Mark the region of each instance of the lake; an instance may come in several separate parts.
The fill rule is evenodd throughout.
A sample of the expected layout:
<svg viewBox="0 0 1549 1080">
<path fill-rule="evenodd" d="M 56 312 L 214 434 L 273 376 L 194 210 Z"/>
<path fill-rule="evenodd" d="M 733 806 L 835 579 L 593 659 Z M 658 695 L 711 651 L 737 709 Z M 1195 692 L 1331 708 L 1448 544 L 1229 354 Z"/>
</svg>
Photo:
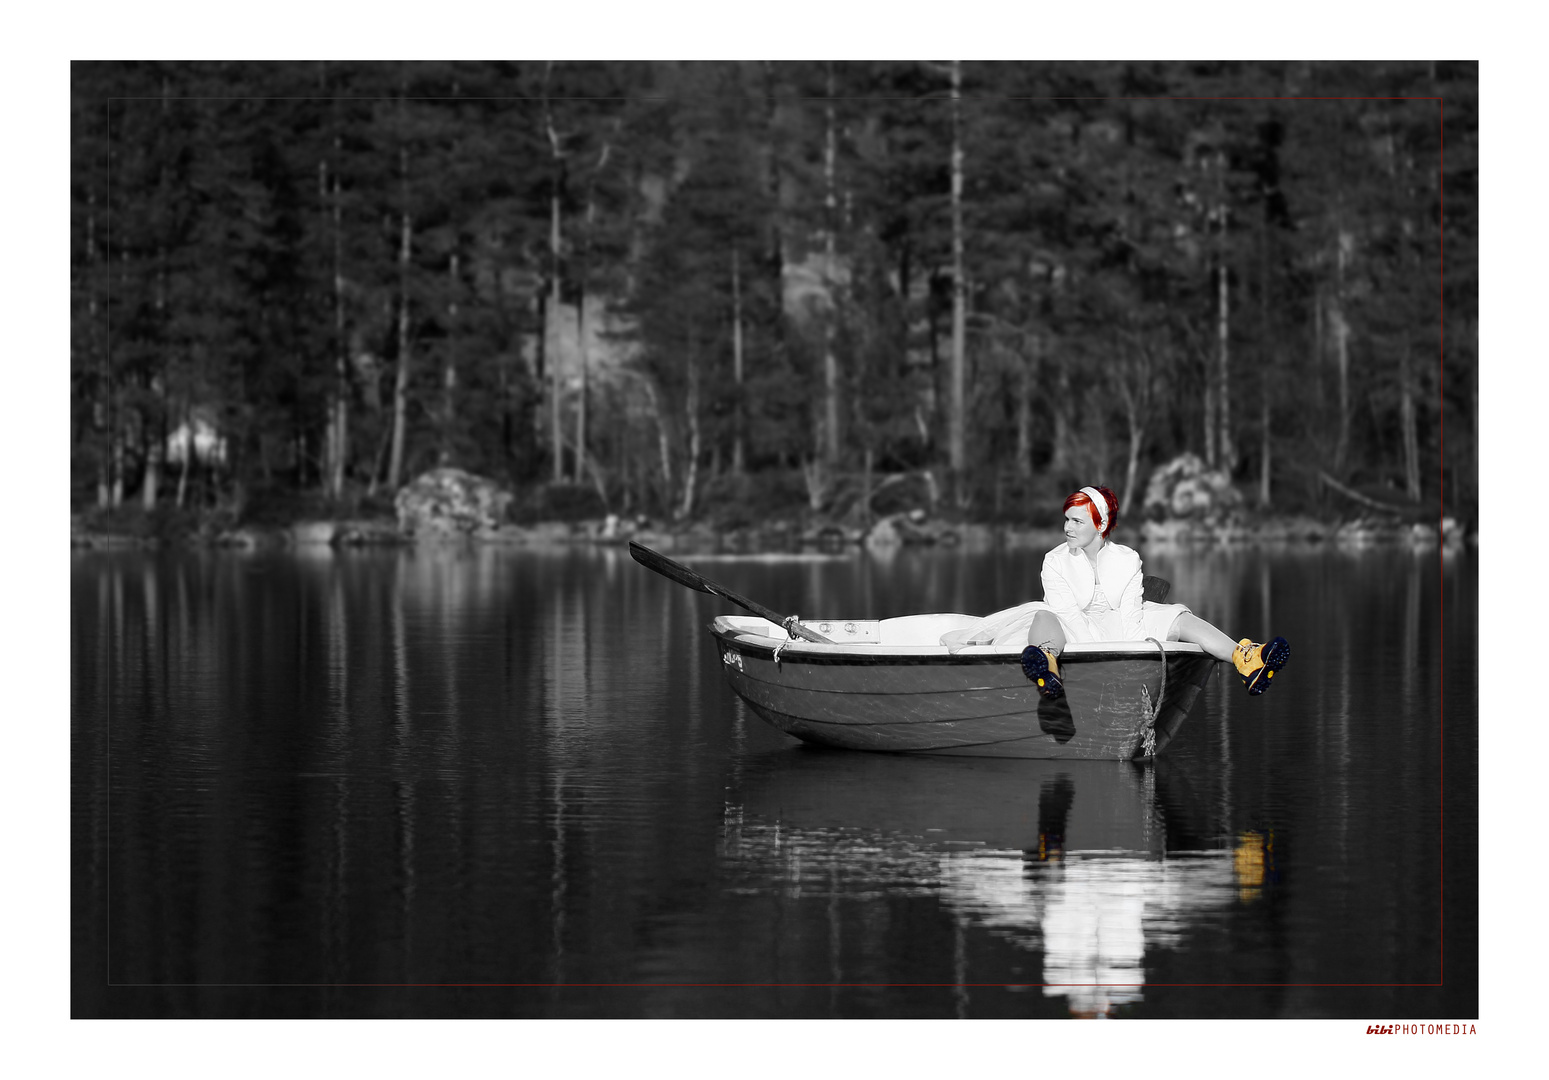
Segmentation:
<svg viewBox="0 0 1549 1080">
<path fill-rule="evenodd" d="M 733 607 L 647 572 L 618 547 L 255 552 L 74 552 L 71 556 L 72 1014 L 78 1017 L 1353 1017 L 1453 1020 L 1478 1016 L 1477 557 L 1473 551 L 1144 551 L 1147 571 L 1172 580 L 1172 596 L 1235 636 L 1285 635 L 1294 653 L 1269 694 L 1250 700 L 1228 668 L 1214 676 L 1174 741 L 1154 762 L 1037 762 L 894 756 L 809 749 L 762 723 L 727 688 L 706 624 Z M 902 550 L 888 555 L 685 559 L 709 578 L 783 613 L 876 618 L 937 609 L 982 613 L 1039 596 L 1040 551 Z"/>
</svg>

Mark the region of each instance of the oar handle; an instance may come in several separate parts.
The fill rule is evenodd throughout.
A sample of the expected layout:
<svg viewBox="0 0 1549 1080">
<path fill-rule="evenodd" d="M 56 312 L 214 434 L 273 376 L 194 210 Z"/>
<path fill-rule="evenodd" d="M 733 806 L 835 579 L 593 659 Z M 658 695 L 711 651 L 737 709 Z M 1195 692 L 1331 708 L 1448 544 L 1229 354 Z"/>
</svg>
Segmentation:
<svg viewBox="0 0 1549 1080">
<path fill-rule="evenodd" d="M 721 597 L 785 629 L 791 636 L 818 643 L 833 643 L 829 639 L 801 625 L 794 616 L 784 616 L 709 580 L 688 567 L 634 541 L 630 541 L 628 546 L 632 557 L 643 566 L 689 588 Z"/>
</svg>

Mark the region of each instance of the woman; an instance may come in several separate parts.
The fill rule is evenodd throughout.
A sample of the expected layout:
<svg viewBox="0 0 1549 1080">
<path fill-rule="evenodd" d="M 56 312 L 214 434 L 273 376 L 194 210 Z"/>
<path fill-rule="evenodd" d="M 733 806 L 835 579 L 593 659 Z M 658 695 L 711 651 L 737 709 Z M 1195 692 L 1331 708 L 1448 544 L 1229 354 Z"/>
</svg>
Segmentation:
<svg viewBox="0 0 1549 1080">
<path fill-rule="evenodd" d="M 1085 487 L 1064 500 L 1064 530 L 1067 541 L 1046 553 L 1041 573 L 1045 598 L 988 616 L 976 626 L 944 635 L 942 643 L 955 647 L 972 644 L 1005 644 L 1026 639 L 1027 645 L 1022 654 L 1023 670 L 1047 698 L 1063 694 L 1057 658 L 1068 642 L 1157 640 L 1192 642 L 1217 659 L 1234 663 L 1250 696 L 1263 693 L 1289 656 L 1289 644 L 1279 636 L 1262 645 L 1245 638 L 1235 643 L 1214 626 L 1192 614 L 1184 604 L 1158 604 L 1142 599 L 1143 573 L 1139 553 L 1109 539 L 1118 516 L 1118 497 L 1108 487 Z"/>
</svg>

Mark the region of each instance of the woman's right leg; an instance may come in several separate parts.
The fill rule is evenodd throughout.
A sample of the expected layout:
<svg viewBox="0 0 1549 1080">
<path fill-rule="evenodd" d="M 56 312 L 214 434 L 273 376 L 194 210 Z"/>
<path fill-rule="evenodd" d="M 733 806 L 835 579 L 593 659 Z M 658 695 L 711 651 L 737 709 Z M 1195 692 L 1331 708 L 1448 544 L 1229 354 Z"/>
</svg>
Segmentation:
<svg viewBox="0 0 1549 1080">
<path fill-rule="evenodd" d="M 1065 634 L 1057 616 L 1050 610 L 1040 610 L 1035 613 L 1028 632 L 1028 644 L 1040 646 L 1056 656 L 1061 653 L 1066 643 Z"/>
<path fill-rule="evenodd" d="M 1063 686 L 1056 657 L 1063 649 L 1066 642 L 1064 631 L 1057 617 L 1050 610 L 1037 610 L 1028 629 L 1028 645 L 1023 651 L 1021 659 L 1022 669 L 1029 680 L 1035 683 L 1044 697 L 1051 699 L 1060 697 L 1063 693 Z"/>
</svg>

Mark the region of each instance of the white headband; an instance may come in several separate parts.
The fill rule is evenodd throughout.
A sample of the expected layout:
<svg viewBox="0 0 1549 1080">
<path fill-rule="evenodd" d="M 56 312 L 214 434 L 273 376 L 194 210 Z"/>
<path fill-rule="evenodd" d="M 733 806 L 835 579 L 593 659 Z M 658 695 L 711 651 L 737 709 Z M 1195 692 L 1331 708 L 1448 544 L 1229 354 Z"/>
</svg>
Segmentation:
<svg viewBox="0 0 1549 1080">
<path fill-rule="evenodd" d="M 1098 512 L 1100 519 L 1098 532 L 1102 533 L 1107 530 L 1109 519 L 1109 512 L 1107 502 L 1103 495 L 1093 487 L 1084 487 L 1079 491 L 1089 497 Z"/>
</svg>

